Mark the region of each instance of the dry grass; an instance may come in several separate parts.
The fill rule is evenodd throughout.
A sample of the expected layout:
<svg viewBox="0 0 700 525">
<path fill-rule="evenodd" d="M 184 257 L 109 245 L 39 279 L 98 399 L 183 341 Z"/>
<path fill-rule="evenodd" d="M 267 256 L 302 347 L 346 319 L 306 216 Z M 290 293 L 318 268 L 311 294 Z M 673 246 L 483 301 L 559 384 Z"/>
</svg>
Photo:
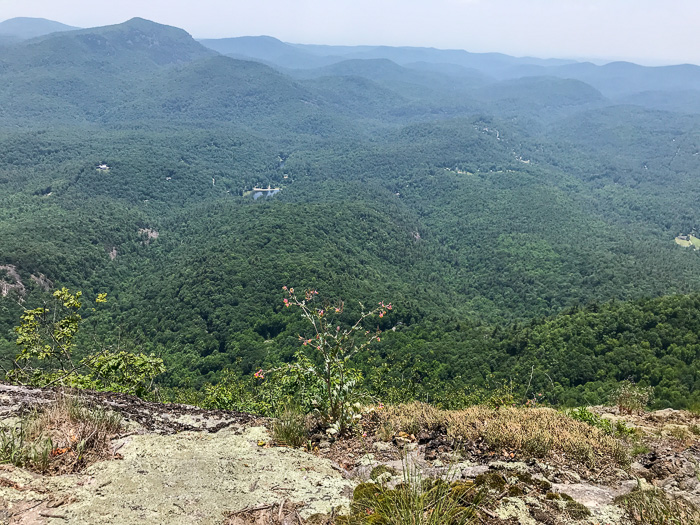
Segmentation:
<svg viewBox="0 0 700 525">
<path fill-rule="evenodd" d="M 34 413 L 21 422 L 19 427 L 0 429 L 0 461 L 10 463 L 37 471 L 56 473 L 73 472 L 96 461 L 112 456 L 110 445 L 110 439 L 121 430 L 121 416 L 98 407 L 90 407 L 74 397 L 60 395 L 53 403 Z"/>
<path fill-rule="evenodd" d="M 627 511 L 632 523 L 642 525 L 682 525 L 700 523 L 700 509 L 688 501 L 682 498 L 675 498 L 658 489 L 639 490 L 617 499 L 616 502 L 622 505 Z"/>
<path fill-rule="evenodd" d="M 499 454 L 504 450 L 526 457 L 544 458 L 556 453 L 562 454 L 591 468 L 602 462 L 613 461 L 619 465 L 626 465 L 629 461 L 625 446 L 621 442 L 597 429 L 549 408 L 509 408 L 491 409 L 480 405 L 457 411 L 444 411 L 422 403 L 387 407 L 382 416 L 382 426 L 395 432 L 403 431 L 414 435 L 422 430 L 441 431 L 463 443 L 474 445 L 483 451 L 491 451 Z"/>
</svg>

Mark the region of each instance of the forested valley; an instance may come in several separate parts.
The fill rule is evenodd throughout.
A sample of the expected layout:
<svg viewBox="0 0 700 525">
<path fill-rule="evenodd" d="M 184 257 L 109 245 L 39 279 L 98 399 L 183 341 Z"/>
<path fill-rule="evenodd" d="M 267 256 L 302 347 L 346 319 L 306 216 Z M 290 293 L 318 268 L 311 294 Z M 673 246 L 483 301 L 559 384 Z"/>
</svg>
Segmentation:
<svg viewBox="0 0 700 525">
<path fill-rule="evenodd" d="M 352 323 L 364 305 L 392 302 L 392 313 L 374 323 L 383 337 L 354 358 L 367 389 L 380 400 L 423 399 L 454 408 L 493 388 L 538 391 L 553 405 L 601 404 L 621 380 L 654 387 L 654 407 L 700 408 L 700 251 L 674 240 L 700 231 L 700 109 L 687 101 L 700 85 L 700 67 L 686 66 L 666 70 L 614 63 L 606 66 L 409 48 L 340 48 L 291 45 L 265 38 L 198 42 L 182 30 L 136 18 L 116 26 L 54 33 L 21 41 L 0 42 L 0 358 L 7 369 L 17 351 L 14 329 L 24 309 L 42 304 L 56 288 L 81 289 L 87 298 L 107 293 L 107 302 L 85 310 L 80 346 L 109 345 L 163 357 L 167 371 L 157 378 L 163 391 L 201 390 L 232 373 L 241 378 L 291 361 L 308 329 L 296 310 L 284 308 L 283 286 L 317 290 L 322 299 L 345 302 L 339 323 Z"/>
</svg>

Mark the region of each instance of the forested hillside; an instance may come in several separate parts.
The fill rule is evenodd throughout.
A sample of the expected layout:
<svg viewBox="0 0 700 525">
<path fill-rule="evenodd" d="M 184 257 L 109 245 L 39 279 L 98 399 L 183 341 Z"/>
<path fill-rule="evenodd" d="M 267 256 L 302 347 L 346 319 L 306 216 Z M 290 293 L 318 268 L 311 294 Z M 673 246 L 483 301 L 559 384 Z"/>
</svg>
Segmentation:
<svg viewBox="0 0 700 525">
<path fill-rule="evenodd" d="M 674 243 L 674 237 L 699 230 L 700 116 L 666 103 L 682 79 L 695 79 L 695 69 L 673 69 L 669 76 L 651 68 L 598 67 L 530 59 L 397 48 L 327 49 L 254 39 L 206 48 L 181 30 L 136 18 L 118 26 L 57 33 L 0 47 L 0 279 L 10 287 L 0 301 L 0 351 L 6 360 L 15 353 L 13 328 L 24 306 L 39 304 L 53 286 L 108 293 L 109 303 L 87 314 L 100 341 L 162 355 L 169 371 L 159 379 L 166 386 L 198 386 L 218 380 L 226 367 L 244 374 L 291 358 L 305 325 L 282 305 L 282 285 L 316 288 L 325 298 L 346 300 L 349 321 L 359 302 L 391 301 L 395 308 L 381 328 L 392 328 L 375 352 L 359 359 L 368 383 L 380 394 L 447 399 L 509 379 L 546 391 L 552 403 L 601 402 L 616 382 L 628 378 L 656 387 L 656 406 L 689 406 L 697 403 L 700 253 Z M 271 197 L 252 188 L 282 188 Z"/>
</svg>

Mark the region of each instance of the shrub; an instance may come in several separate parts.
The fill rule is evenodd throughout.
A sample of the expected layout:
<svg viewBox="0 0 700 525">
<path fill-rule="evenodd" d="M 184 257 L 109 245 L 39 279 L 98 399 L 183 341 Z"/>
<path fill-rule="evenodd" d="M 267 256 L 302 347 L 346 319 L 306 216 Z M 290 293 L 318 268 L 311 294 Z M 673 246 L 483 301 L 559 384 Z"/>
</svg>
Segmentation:
<svg viewBox="0 0 700 525">
<path fill-rule="evenodd" d="M 620 383 L 610 396 L 610 403 L 618 407 L 621 414 L 631 414 L 641 412 L 651 401 L 653 393 L 653 387 L 646 387 L 638 385 L 630 380 L 625 380 Z"/>
<path fill-rule="evenodd" d="M 343 303 L 314 305 L 318 292 L 311 290 L 306 291 L 301 299 L 294 294 L 294 289 L 284 286 L 286 296 L 283 300 L 286 307 L 297 307 L 301 312 L 302 318 L 309 322 L 313 331 L 309 337 L 298 336 L 303 348 L 295 353 L 295 362 L 286 366 L 268 371 L 259 370 L 255 375 L 262 380 L 268 374 L 272 374 L 283 381 L 297 386 L 297 396 L 302 397 L 302 406 L 308 402 L 317 410 L 331 434 L 343 434 L 359 419 L 362 405 L 368 398 L 360 389 L 362 376 L 358 370 L 350 366 L 351 359 L 375 341 L 379 342 L 381 332 L 378 328 L 372 331 L 365 328 L 366 322 L 375 317 L 382 318 L 392 310 L 392 305 L 381 302 L 376 308 L 367 311 L 361 303 L 361 315 L 351 326 L 343 328 L 338 320 L 344 309 Z"/>
<path fill-rule="evenodd" d="M 163 360 L 152 355 L 138 354 L 104 348 L 77 361 L 73 355 L 76 348 L 75 337 L 79 331 L 82 320 L 80 313 L 82 292 L 71 293 L 66 287 L 53 293 L 54 304 L 23 311 L 20 324 L 14 329 L 17 334 L 16 344 L 21 348 L 13 363 L 13 369 L 6 374 L 10 382 L 42 386 L 59 385 L 81 388 L 117 391 L 139 395 L 143 395 L 152 390 L 154 378 L 165 371 Z M 95 303 L 106 303 L 106 294 L 98 294 Z"/>
</svg>

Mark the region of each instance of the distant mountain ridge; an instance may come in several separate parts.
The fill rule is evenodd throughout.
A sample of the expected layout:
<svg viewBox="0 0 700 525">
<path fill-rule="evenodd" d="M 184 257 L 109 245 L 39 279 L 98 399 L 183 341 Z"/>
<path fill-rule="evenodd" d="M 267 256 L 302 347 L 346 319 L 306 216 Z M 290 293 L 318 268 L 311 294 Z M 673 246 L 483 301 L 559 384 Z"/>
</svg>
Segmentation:
<svg viewBox="0 0 700 525">
<path fill-rule="evenodd" d="M 41 18 L 17 17 L 0 22 L 0 36 L 11 37 L 21 40 L 33 38 L 53 33 L 76 30 L 80 28 Z"/>
<path fill-rule="evenodd" d="M 611 98 L 627 97 L 642 92 L 691 91 L 700 89 L 700 67 L 688 64 L 669 66 L 651 67 L 625 62 L 613 62 L 602 65 L 572 60 L 515 57 L 499 53 L 471 53 L 464 50 L 446 50 L 431 48 L 375 46 L 335 46 L 286 43 L 269 36 L 198 40 L 203 45 L 220 53 L 242 59 L 256 60 L 278 68 L 306 70 L 325 68 L 351 60 L 389 60 L 401 66 L 414 68 L 419 63 L 424 70 L 427 66 L 449 76 L 460 77 L 467 71 L 500 80 L 547 76 L 581 81 L 589 84 L 604 95 Z M 657 107 L 659 103 L 647 97 L 638 97 L 641 102 L 649 101 L 651 107 Z"/>
</svg>

